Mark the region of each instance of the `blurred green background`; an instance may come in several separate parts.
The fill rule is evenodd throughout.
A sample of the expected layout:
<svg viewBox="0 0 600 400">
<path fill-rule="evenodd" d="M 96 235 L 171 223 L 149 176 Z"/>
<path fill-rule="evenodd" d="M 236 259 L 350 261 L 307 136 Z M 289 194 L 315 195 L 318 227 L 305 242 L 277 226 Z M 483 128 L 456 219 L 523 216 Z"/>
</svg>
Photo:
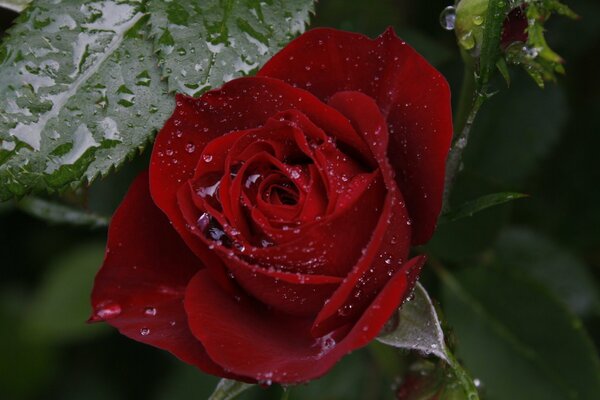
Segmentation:
<svg viewBox="0 0 600 400">
<path fill-rule="evenodd" d="M 540 91 L 522 70 L 513 69 L 510 89 L 498 81 L 499 93 L 484 106 L 465 156 L 464 166 L 454 192 L 453 204 L 499 191 L 520 191 L 531 197 L 481 212 L 474 217 L 442 225 L 427 250 L 450 273 L 444 281 L 428 267 L 422 279 L 448 323 L 458 357 L 480 383 L 484 399 L 501 400 L 600 399 L 600 381 L 597 348 L 600 343 L 600 162 L 597 152 L 600 147 L 600 76 L 597 72 L 600 50 L 600 3 L 595 0 L 571 0 L 566 3 L 583 17 L 578 22 L 554 17 L 547 25 L 549 44 L 566 59 L 567 75 Z M 23 212 L 14 202 L 0 205 L 0 399 L 170 400 L 207 398 L 217 381 L 178 361 L 166 353 L 122 337 L 109 326 L 86 324 L 92 280 L 102 260 L 106 231 L 48 224 Z M 376 36 L 389 25 L 446 75 L 457 97 L 463 67 L 451 32 L 442 30 L 437 16 L 451 1 L 380 0 L 376 1 L 321 0 L 312 26 L 329 26 Z M 396 376 L 403 367 L 403 355 L 373 345 L 346 358 L 326 378 L 287 391 L 288 399 L 392 399 Z M 87 193 L 67 197 L 68 202 L 84 202 L 92 211 L 110 216 L 135 175 L 147 165 L 147 155 L 127 165 L 120 172 L 93 185 Z M 283 390 L 278 387 L 251 390 L 244 399 L 280 398 Z M 0 9 L 0 29 L 8 28 L 16 14 Z"/>
</svg>

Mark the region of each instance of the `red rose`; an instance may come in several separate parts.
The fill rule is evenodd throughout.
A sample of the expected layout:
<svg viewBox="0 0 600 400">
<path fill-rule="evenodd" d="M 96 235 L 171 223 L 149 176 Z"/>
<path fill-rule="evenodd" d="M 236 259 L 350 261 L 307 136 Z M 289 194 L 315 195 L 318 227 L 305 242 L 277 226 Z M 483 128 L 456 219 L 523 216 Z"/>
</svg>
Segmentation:
<svg viewBox="0 0 600 400">
<path fill-rule="evenodd" d="M 177 95 L 177 109 L 156 138 L 149 173 L 138 177 L 112 220 L 104 264 L 96 279 L 93 294 L 94 320 L 106 320 L 128 337 L 163 349 L 209 373 L 236 379 L 297 383 L 323 375 L 345 354 L 370 342 L 409 293 L 424 261 L 423 256 L 409 259 L 409 246 L 426 242 L 433 233 L 441 204 L 445 161 L 452 133 L 449 89 L 443 77 L 390 29 L 374 41 L 360 34 L 317 28 L 297 38 L 266 64 L 256 76 L 237 79 L 196 99 Z"/>
</svg>

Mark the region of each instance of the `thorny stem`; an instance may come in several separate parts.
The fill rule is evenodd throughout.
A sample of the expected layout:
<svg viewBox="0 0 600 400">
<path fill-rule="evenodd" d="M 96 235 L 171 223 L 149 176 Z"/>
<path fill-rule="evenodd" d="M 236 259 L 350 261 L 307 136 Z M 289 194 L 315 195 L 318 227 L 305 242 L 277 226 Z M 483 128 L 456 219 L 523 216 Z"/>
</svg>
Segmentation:
<svg viewBox="0 0 600 400">
<path fill-rule="evenodd" d="M 479 110 L 486 98 L 485 94 L 476 87 L 474 67 L 473 69 L 473 63 L 465 60 L 465 67 L 463 80 L 455 120 L 454 130 L 455 134 L 452 147 L 449 153 L 446 164 L 446 172 L 444 185 L 443 204 L 443 211 L 448 211 L 449 207 L 449 200 L 452 187 L 461 164 L 463 151 L 466 148 L 472 127 Z"/>
</svg>

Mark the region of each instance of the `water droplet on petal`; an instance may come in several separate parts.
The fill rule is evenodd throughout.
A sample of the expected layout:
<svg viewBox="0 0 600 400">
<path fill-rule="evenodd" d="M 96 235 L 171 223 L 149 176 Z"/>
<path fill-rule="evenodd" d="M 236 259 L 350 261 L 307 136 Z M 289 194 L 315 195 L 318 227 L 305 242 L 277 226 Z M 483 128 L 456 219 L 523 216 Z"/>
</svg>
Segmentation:
<svg viewBox="0 0 600 400">
<path fill-rule="evenodd" d="M 154 316 L 158 313 L 157 312 L 156 308 L 152 307 L 148 307 L 144 309 L 144 314 L 148 316 Z"/>
<path fill-rule="evenodd" d="M 198 219 L 197 221 L 197 225 L 199 229 L 203 232 L 204 232 L 209 225 L 210 223 L 210 216 L 208 213 L 204 212 Z"/>
<path fill-rule="evenodd" d="M 121 312 L 122 310 L 120 305 L 115 303 L 106 303 L 97 308 L 95 315 L 96 317 L 102 320 L 106 320 L 117 317 Z"/>
<path fill-rule="evenodd" d="M 189 153 L 191 154 L 192 153 L 195 151 L 195 145 L 192 143 L 187 143 L 185 146 L 185 150 Z"/>
<path fill-rule="evenodd" d="M 145 327 L 140 329 L 140 334 L 143 336 L 148 336 L 150 333 L 150 329 Z"/>
</svg>

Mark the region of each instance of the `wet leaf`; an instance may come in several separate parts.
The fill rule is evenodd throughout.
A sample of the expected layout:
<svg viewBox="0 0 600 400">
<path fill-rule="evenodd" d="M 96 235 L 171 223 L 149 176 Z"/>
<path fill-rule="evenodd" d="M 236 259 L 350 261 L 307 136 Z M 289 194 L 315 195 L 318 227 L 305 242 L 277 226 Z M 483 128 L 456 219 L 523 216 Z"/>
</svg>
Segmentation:
<svg viewBox="0 0 600 400">
<path fill-rule="evenodd" d="M 188 0 L 168 2 L 157 0 L 150 0 L 148 6 L 151 16 L 151 31 L 164 76 L 168 79 L 169 90 L 197 95 L 235 77 L 249 74 L 257 69 L 296 35 L 303 32 L 313 9 L 315 0 L 283 0 L 261 1 L 257 0 L 229 1 L 208 0 L 201 2 Z"/>
<path fill-rule="evenodd" d="M 4 8 L 12 10 L 16 12 L 20 12 L 24 10 L 31 1 L 32 0 L 0 0 L 0 8 Z"/>
<path fill-rule="evenodd" d="M 58 190 L 90 182 L 99 175 L 104 175 L 144 148 L 157 128 L 161 127 L 173 108 L 173 99 L 166 94 L 166 85 L 161 81 L 152 52 L 152 45 L 146 38 L 147 17 L 142 11 L 140 1 L 116 1 L 106 0 L 83 3 L 75 0 L 39 0 L 26 9 L 18 18 L 14 27 L 9 30 L 0 47 L 0 126 L 0 199 L 23 195 L 33 191 Z"/>
<path fill-rule="evenodd" d="M 524 194 L 509 192 L 504 192 L 502 193 L 497 193 L 483 196 L 474 200 L 466 202 L 444 214 L 441 217 L 440 222 L 449 222 L 468 217 L 470 217 L 479 212 L 488 208 L 528 196 Z"/>
<path fill-rule="evenodd" d="M 446 271 L 441 271 L 445 312 L 449 322 L 454 329 L 458 340 L 458 354 L 472 373 L 482 382 L 487 399 L 543 399 L 547 400 L 584 399 L 595 399 L 600 391 L 600 362 L 596 351 L 581 322 L 548 292 L 525 275 L 505 268 L 488 267 L 464 268 L 455 276 Z"/>
</svg>

